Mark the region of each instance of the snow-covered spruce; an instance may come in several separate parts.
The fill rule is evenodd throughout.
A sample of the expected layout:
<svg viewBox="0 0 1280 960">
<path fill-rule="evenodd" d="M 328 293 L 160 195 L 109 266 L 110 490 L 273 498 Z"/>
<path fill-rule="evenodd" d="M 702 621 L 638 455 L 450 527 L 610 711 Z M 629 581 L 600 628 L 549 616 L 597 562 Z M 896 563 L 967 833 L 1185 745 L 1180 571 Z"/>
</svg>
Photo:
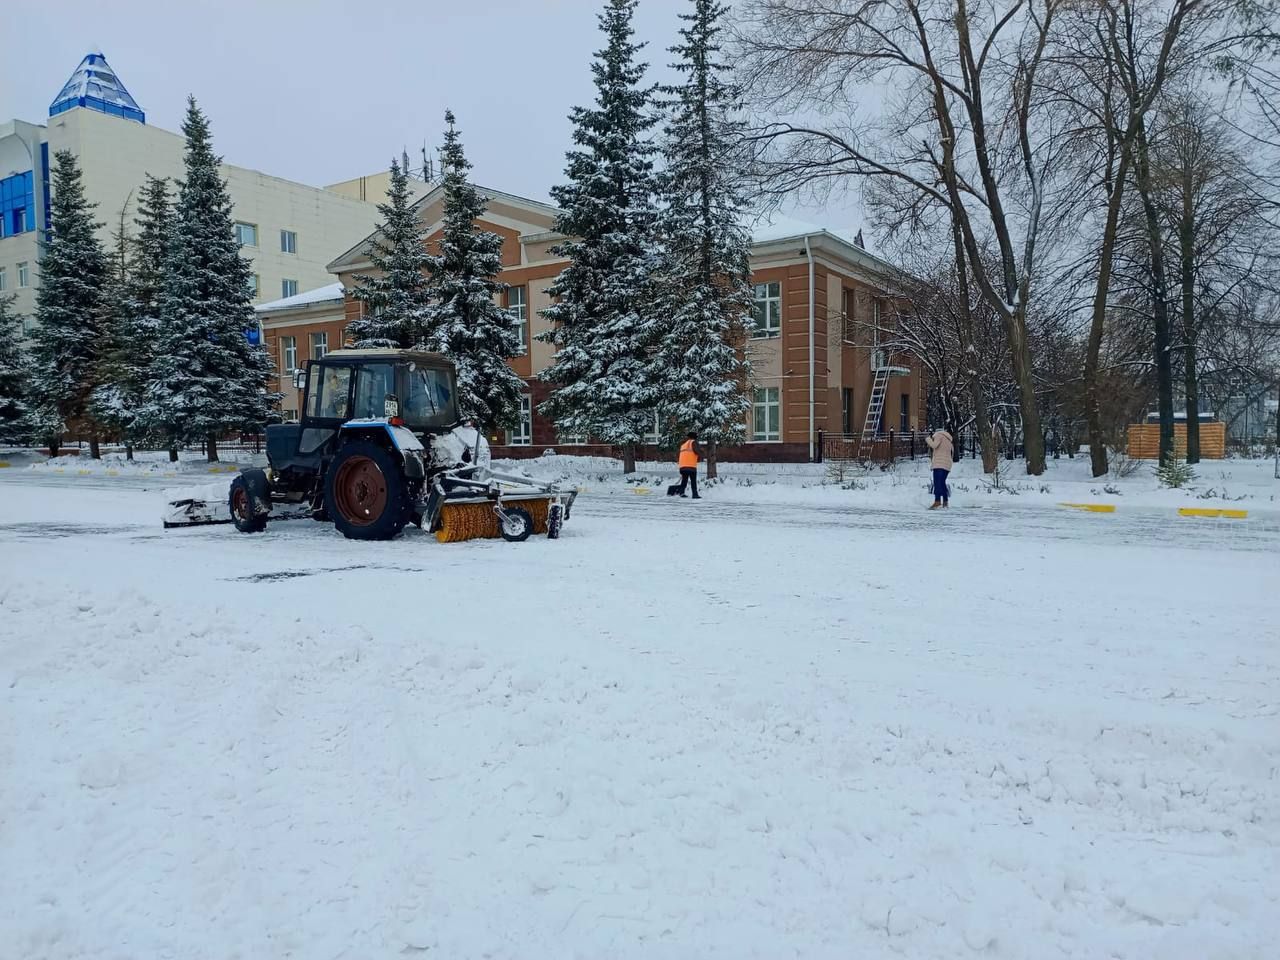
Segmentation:
<svg viewBox="0 0 1280 960">
<path fill-rule="evenodd" d="M 427 337 L 428 280 L 424 272 L 428 262 L 424 231 L 410 198 L 407 170 L 393 159 L 386 202 L 377 205 L 382 220 L 371 243 L 368 258 L 377 273 L 356 275 L 352 296 L 363 304 L 362 315 L 349 323 L 347 333 L 359 347 L 392 346 L 406 348 L 424 347 Z"/>
<path fill-rule="evenodd" d="M 726 8 L 713 0 L 694 0 L 694 12 L 680 15 L 687 25 L 681 31 L 682 41 L 670 49 L 680 58 L 672 67 L 682 75 L 682 83 L 661 88 L 668 117 L 662 141 L 666 167 L 661 179 L 663 201 L 659 234 L 663 257 L 658 286 L 660 328 L 653 382 L 661 428 L 667 441 L 679 440 L 690 429 L 709 442 L 739 442 L 744 439 L 750 374 L 744 351 L 751 299 L 748 231 L 742 226 L 746 205 L 742 195 L 741 128 L 735 90 L 722 76 L 730 67 L 722 58 L 718 38 Z"/>
<path fill-rule="evenodd" d="M 275 398 L 265 389 L 274 368 L 265 348 L 250 344 L 245 332 L 257 324 L 251 304 L 249 263 L 241 256 L 233 229 L 230 199 L 218 169 L 219 159 L 213 152 L 208 121 L 191 97 L 183 126 L 186 142 L 185 165 L 186 178 L 179 187 L 159 304 L 160 325 L 142 417 L 147 429 L 174 445 L 205 438 L 211 459 L 216 459 L 216 436 L 231 429 L 261 426 L 271 415 Z"/>
<path fill-rule="evenodd" d="M 55 154 L 50 222 L 40 264 L 40 285 L 36 295 L 36 319 L 39 325 L 34 333 L 34 383 L 42 405 L 50 409 L 52 430 L 46 441 L 56 449 L 64 425 L 83 425 L 100 358 L 103 320 L 103 292 L 108 265 L 96 232 L 99 225 L 92 216 L 96 205 L 87 201 L 78 164 L 73 154 L 63 149 Z M 97 454 L 96 438 L 91 449 Z"/>
<path fill-rule="evenodd" d="M 20 319 L 12 312 L 13 296 L 0 296 L 0 446 L 26 446 L 43 442 L 50 431 L 50 424 L 33 392 L 31 361 L 19 342 Z"/>
<path fill-rule="evenodd" d="M 555 249 L 571 261 L 549 288 L 556 301 L 544 314 L 553 326 L 540 337 L 558 348 L 553 363 L 541 376 L 553 389 L 542 409 L 566 435 L 588 436 L 629 447 L 640 442 L 653 418 L 652 371 L 657 333 L 656 312 L 652 286 L 655 269 L 656 184 L 652 158 L 654 149 L 645 136 L 655 122 L 650 111 L 650 90 L 642 85 L 646 66 L 634 58 L 643 45 L 632 42 L 635 0 L 609 0 L 598 22 L 608 41 L 591 66 L 597 91 L 595 105 L 572 110 L 575 148 L 567 153 L 566 182 L 550 191 L 561 209 L 555 228 L 569 238 Z"/>
<path fill-rule="evenodd" d="M 146 438 L 145 422 L 138 417 L 145 402 L 159 326 L 159 300 L 171 223 L 171 212 L 167 180 L 148 175 L 138 200 L 137 235 L 128 236 L 122 215 L 116 230 L 107 284 L 104 291 L 103 346 L 98 383 L 89 400 L 93 418 L 124 438 L 131 457 L 134 444 Z"/>
<path fill-rule="evenodd" d="M 493 232 L 477 229 L 475 221 L 483 215 L 487 203 L 467 178 L 469 167 L 452 111 L 446 111 L 444 145 L 441 153 L 444 199 L 444 226 L 438 254 L 429 257 L 428 266 L 433 304 L 428 310 L 428 345 L 449 357 L 456 365 L 459 413 L 486 427 L 509 427 L 516 419 L 525 382 L 505 362 L 522 348 L 511 315 L 496 303 L 505 285 L 496 279 L 501 270 L 502 238 Z"/>
</svg>

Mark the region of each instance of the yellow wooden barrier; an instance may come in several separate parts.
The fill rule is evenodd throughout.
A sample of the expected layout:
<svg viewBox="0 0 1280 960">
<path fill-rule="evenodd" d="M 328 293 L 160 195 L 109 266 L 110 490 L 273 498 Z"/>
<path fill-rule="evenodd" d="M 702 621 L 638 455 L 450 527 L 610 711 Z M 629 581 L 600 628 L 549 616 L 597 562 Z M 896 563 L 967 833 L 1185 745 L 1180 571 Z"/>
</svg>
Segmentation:
<svg viewBox="0 0 1280 960">
<path fill-rule="evenodd" d="M 638 495 L 647 495 L 651 493 L 650 488 L 640 487 L 634 487 L 633 492 Z"/>
<path fill-rule="evenodd" d="M 1247 519 L 1248 511 L 1236 509 L 1202 508 L 1183 507 L 1178 509 L 1179 515 L 1187 517 L 1214 518 Z"/>
<path fill-rule="evenodd" d="M 1111 504 L 1062 503 L 1059 506 L 1085 511 L 1099 513 L 1112 513 L 1116 512 L 1116 506 Z"/>
</svg>

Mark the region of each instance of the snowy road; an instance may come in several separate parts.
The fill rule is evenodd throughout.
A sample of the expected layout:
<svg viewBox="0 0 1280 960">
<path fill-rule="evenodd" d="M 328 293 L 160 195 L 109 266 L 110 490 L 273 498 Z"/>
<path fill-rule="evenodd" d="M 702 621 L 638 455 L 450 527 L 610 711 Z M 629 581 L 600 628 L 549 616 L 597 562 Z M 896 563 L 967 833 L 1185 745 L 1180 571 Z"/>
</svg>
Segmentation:
<svg viewBox="0 0 1280 960">
<path fill-rule="evenodd" d="M 225 526 L 166 532 L 158 526 L 158 484 L 123 478 L 0 475 L 0 766 L 0 940 L 15 957 L 844 957 L 1271 957 L 1280 931 L 1280 661 L 1274 588 L 1280 581 L 1280 516 L 1262 511 L 1244 522 L 1180 521 L 1157 509 L 1094 516 L 1004 499 L 938 513 L 781 500 L 775 489 L 692 502 L 628 494 L 584 497 L 561 542 L 438 544 L 414 531 L 392 544 L 349 544 L 325 525 L 295 521 L 247 538 Z"/>
</svg>

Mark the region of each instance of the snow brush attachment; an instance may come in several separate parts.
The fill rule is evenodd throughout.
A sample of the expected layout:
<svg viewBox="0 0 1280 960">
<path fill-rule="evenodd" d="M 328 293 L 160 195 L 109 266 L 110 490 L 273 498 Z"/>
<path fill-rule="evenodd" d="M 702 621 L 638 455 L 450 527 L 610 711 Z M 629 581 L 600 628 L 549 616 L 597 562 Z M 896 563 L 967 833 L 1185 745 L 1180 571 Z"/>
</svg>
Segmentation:
<svg viewBox="0 0 1280 960">
<path fill-rule="evenodd" d="M 551 498 L 504 500 L 502 508 L 506 514 L 526 514 L 531 522 L 531 529 L 521 537 L 517 531 L 521 518 L 517 516 L 505 525 L 493 501 L 476 501 L 457 503 L 446 502 L 441 508 L 440 523 L 435 535 L 440 543 L 458 542 L 475 539 L 496 539 L 504 536 L 504 524 L 507 528 L 507 539 L 525 539 L 530 534 L 546 533 Z"/>
</svg>

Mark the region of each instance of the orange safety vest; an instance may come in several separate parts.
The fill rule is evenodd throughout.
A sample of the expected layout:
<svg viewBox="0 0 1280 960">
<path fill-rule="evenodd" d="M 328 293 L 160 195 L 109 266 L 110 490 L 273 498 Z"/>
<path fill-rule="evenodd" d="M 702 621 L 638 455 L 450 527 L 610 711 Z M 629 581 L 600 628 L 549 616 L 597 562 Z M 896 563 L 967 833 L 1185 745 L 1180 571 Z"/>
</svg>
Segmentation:
<svg viewBox="0 0 1280 960">
<path fill-rule="evenodd" d="M 696 468 L 698 464 L 698 456 L 695 450 L 695 441 L 691 440 L 686 440 L 680 448 L 679 454 L 678 465 L 680 469 L 691 468 Z"/>
</svg>

